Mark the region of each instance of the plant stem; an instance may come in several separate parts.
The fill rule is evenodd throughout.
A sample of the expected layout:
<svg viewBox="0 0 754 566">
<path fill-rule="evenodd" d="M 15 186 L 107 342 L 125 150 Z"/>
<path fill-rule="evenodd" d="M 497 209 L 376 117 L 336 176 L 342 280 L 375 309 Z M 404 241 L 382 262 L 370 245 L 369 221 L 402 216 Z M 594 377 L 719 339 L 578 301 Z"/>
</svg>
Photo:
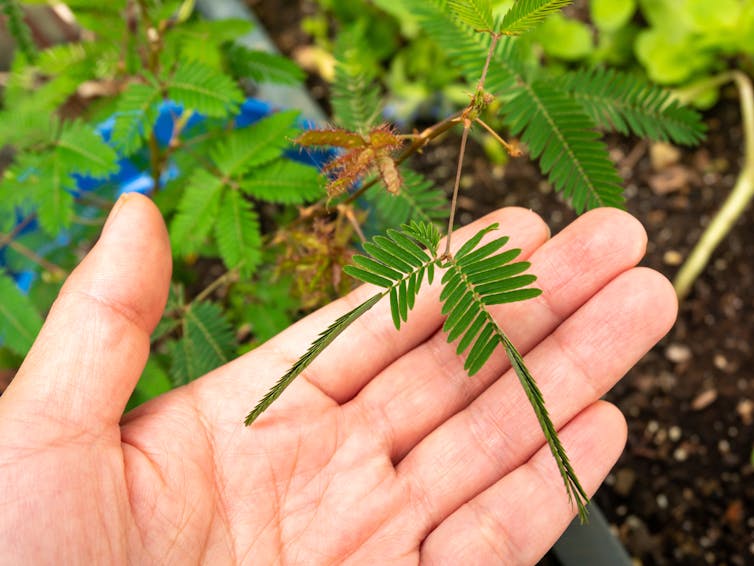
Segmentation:
<svg viewBox="0 0 754 566">
<path fill-rule="evenodd" d="M 471 123 L 468 119 L 464 123 L 464 127 L 462 135 L 456 174 L 451 203 L 447 233 L 445 250 L 443 256 L 450 257 L 451 240 L 457 203 L 458 191 L 459 191 L 462 169 L 463 160 L 465 155 L 465 150 Z"/>
<path fill-rule="evenodd" d="M 241 264 L 239 265 L 230 270 L 229 270 L 210 283 L 207 287 L 194 297 L 190 303 L 183 308 L 186 310 L 194 303 L 202 301 L 212 294 L 215 290 L 224 285 L 232 283 L 237 280 L 239 271 Z"/>
<path fill-rule="evenodd" d="M 754 196 L 754 89 L 751 81 L 745 74 L 735 70 L 709 80 L 712 85 L 718 85 L 731 80 L 737 85 L 740 99 L 744 136 L 744 162 L 743 167 L 732 190 L 720 209 L 702 235 L 676 276 L 673 284 L 680 301 L 688 294 L 696 279 L 705 268 L 713 252 L 733 227 L 738 219 L 743 213 Z"/>
<path fill-rule="evenodd" d="M 11 249 L 35 263 L 39 265 L 60 280 L 64 279 L 69 274 L 64 269 L 40 256 L 25 246 L 16 241 L 12 241 L 7 244 Z"/>
<path fill-rule="evenodd" d="M 480 79 L 477 86 L 477 92 L 483 91 L 484 85 L 489 68 L 490 63 L 496 47 L 499 40 L 501 36 L 499 33 L 491 33 L 492 40 L 490 45 Z"/>
<path fill-rule="evenodd" d="M 36 218 L 36 213 L 32 213 L 27 216 L 20 222 L 14 227 L 12 231 L 6 234 L 0 234 L 0 250 L 7 245 L 27 226 Z"/>
</svg>

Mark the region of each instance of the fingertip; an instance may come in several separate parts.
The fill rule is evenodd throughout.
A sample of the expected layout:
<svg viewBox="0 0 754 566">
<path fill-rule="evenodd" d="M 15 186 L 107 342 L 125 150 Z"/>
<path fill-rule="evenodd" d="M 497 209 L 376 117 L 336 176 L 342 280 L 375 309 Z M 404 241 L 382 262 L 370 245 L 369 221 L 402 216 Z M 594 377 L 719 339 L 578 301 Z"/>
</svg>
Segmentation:
<svg viewBox="0 0 754 566">
<path fill-rule="evenodd" d="M 495 210 L 475 222 L 485 226 L 494 223 L 498 223 L 503 232 L 510 235 L 525 234 L 538 243 L 543 243 L 549 239 L 551 234 L 550 228 L 540 215 L 530 209 L 516 206 L 510 206 Z"/>
<path fill-rule="evenodd" d="M 593 232 L 594 236 L 608 240 L 606 247 L 612 247 L 614 251 L 627 257 L 635 264 L 639 262 L 646 252 L 647 240 L 647 233 L 640 221 L 627 212 L 616 208 L 605 207 L 591 210 L 585 213 L 574 222 L 572 226 L 588 225 L 589 230 Z"/>
</svg>

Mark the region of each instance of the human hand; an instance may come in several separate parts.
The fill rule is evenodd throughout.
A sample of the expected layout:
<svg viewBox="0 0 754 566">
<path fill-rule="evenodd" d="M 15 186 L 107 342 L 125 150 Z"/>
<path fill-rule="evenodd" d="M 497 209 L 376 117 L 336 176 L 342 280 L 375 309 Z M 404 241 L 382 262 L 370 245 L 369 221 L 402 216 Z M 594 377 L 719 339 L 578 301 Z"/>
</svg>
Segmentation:
<svg viewBox="0 0 754 566">
<path fill-rule="evenodd" d="M 533 564 L 547 551 L 575 514 L 531 408 L 502 352 L 497 352 L 480 373 L 470 379 L 442 332 L 437 286 L 424 290 L 401 333 L 394 331 L 388 307 L 380 304 L 347 329 L 250 429 L 241 425 L 245 414 L 325 327 L 374 291 L 365 287 L 309 316 L 259 348 L 193 382 L 121 416 L 149 353 L 149 336 L 164 309 L 171 269 L 169 245 L 161 215 L 148 199 L 133 194 L 118 202 L 97 245 L 66 282 L 35 344 L 0 403 L 0 541 L 3 563 L 140 564 L 242 563 L 255 564 L 416 564 Z M 616 407 L 597 400 L 668 330 L 676 314 L 675 294 L 666 280 L 651 270 L 634 267 L 644 253 L 645 235 L 637 221 L 621 211 L 604 209 L 587 213 L 551 240 L 543 222 L 531 212 L 509 207 L 458 231 L 457 244 L 494 220 L 530 261 L 544 295 L 529 301 L 493 307 L 504 329 L 525 356 L 584 488 L 592 494 L 620 454 L 626 438 L 625 422 Z"/>
</svg>

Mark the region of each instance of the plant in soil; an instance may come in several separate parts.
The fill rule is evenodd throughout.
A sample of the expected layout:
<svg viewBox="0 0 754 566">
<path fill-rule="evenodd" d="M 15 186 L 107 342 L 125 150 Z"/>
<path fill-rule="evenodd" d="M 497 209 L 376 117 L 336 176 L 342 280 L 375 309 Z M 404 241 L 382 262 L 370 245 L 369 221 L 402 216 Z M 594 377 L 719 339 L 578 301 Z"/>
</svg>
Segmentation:
<svg viewBox="0 0 754 566">
<path fill-rule="evenodd" d="M 359 38 L 351 36 L 342 50 L 333 88 L 337 126 L 302 133 L 295 141 L 304 148 L 337 147 L 338 153 L 324 168 L 329 175 L 327 200 L 310 214 L 326 216 L 332 209 L 347 210 L 362 198 L 378 203 L 402 198 L 412 200 L 402 183 L 405 160 L 453 127 L 461 128 L 460 148 L 444 240 L 434 217 L 418 218 L 413 215 L 362 244 L 363 254 L 357 254 L 344 272 L 381 290 L 330 325 L 247 416 L 246 425 L 254 422 L 339 334 L 368 310 L 387 297 L 396 329 L 406 321 L 424 281 L 431 284 L 438 271 L 442 288 L 440 297 L 449 342 L 458 341 L 457 354 L 466 353 L 465 368 L 472 377 L 499 346 L 504 350 L 532 406 L 564 482 L 567 494 L 585 521 L 587 497 L 574 472 L 545 407 L 545 401 L 522 357 L 489 310 L 491 305 L 526 300 L 540 294 L 527 262 L 516 261 L 519 249 L 506 249 L 507 237 L 484 238 L 499 226 L 488 226 L 454 252 L 452 235 L 466 145 L 471 128 L 480 128 L 494 136 L 512 158 L 523 154 L 518 142 L 502 138 L 484 119 L 492 106 L 498 109 L 511 136 L 516 136 L 559 192 L 580 212 L 600 206 L 620 206 L 624 203 L 620 179 L 596 128 L 689 144 L 698 143 L 705 131 L 697 114 L 670 100 L 668 93 L 627 75 L 603 70 L 584 70 L 553 76 L 541 68 L 533 67 L 518 38 L 570 2 L 561 0 L 521 0 L 502 16 L 494 17 L 489 0 L 413 1 L 403 4 L 458 68 L 470 86 L 468 106 L 420 132 L 400 135 L 393 126 L 378 123 L 380 94 L 358 64 Z M 361 233 L 355 213 L 350 215 L 357 233 Z"/>
</svg>

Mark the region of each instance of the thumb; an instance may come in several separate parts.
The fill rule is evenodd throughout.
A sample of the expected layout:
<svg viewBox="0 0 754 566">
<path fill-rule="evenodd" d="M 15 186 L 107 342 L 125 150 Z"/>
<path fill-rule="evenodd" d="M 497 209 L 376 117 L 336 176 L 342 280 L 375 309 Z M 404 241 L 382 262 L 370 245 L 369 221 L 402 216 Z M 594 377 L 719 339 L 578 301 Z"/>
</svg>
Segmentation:
<svg viewBox="0 0 754 566">
<path fill-rule="evenodd" d="M 161 214 L 151 200 L 139 194 L 128 194 L 121 197 L 113 208 L 96 245 L 66 281 L 36 341 L 14 380 L 0 400 L 0 419 L 21 420 L 27 425 L 37 423 L 53 434 L 77 434 L 117 424 L 146 362 L 149 352 L 149 337 L 160 317 L 165 305 L 171 272 L 171 257 L 167 232 Z"/>
</svg>

